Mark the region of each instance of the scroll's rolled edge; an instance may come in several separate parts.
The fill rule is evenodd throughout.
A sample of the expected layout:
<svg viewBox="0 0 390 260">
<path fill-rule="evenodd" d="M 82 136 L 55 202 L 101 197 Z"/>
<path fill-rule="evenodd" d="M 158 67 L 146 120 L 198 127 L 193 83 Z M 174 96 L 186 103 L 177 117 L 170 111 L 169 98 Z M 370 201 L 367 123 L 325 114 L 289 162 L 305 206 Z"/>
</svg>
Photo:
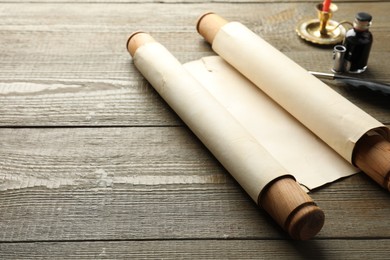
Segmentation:
<svg viewBox="0 0 390 260">
<path fill-rule="evenodd" d="M 358 136 L 355 140 L 356 141 L 352 141 L 353 145 L 353 148 L 351 154 L 350 163 L 355 166 L 358 167 L 356 164 L 355 159 L 356 155 L 357 145 L 361 143 L 364 143 L 367 136 L 379 135 L 380 136 L 385 140 L 389 142 L 390 142 L 390 128 L 382 124 L 378 125 L 380 126 L 374 126 L 370 127 L 367 131 Z"/>
<path fill-rule="evenodd" d="M 362 136 L 356 143 L 353 152 L 352 160 L 355 165 L 381 186 L 390 192 L 390 130 L 387 126 L 383 126 L 371 130 Z"/>
</svg>

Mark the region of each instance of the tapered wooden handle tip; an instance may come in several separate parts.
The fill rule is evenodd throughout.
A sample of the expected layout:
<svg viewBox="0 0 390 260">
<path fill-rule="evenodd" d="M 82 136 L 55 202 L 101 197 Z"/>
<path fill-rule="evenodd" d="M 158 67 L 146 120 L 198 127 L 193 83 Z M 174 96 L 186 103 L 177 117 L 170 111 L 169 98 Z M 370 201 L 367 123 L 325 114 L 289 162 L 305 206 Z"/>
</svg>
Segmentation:
<svg viewBox="0 0 390 260">
<path fill-rule="evenodd" d="M 129 36 L 127 43 L 127 48 L 131 56 L 133 57 L 137 49 L 141 46 L 147 43 L 151 42 L 155 42 L 155 39 L 154 41 L 153 37 L 146 33 L 141 31 L 136 31 Z"/>
<path fill-rule="evenodd" d="M 353 160 L 355 165 L 369 176 L 384 188 L 390 191 L 390 143 L 385 138 L 380 135 L 366 135 L 359 140 L 355 147 Z"/>
<path fill-rule="evenodd" d="M 295 180 L 291 178 L 281 178 L 270 184 L 262 194 L 259 203 L 275 220 L 279 225 L 285 229 L 293 239 L 302 240 L 307 240 L 313 238 L 322 229 L 325 220 L 325 216 L 323 212 L 314 202 L 308 194 L 306 194 Z"/>
<path fill-rule="evenodd" d="M 212 12 L 208 12 L 200 16 L 200 17 L 197 22 L 197 30 L 200 35 L 204 37 L 206 41 L 212 44 L 215 37 L 220 28 L 228 22 L 224 19 L 218 15 Z"/>
<path fill-rule="evenodd" d="M 293 213 L 286 229 L 292 238 L 299 240 L 308 240 L 318 234 L 322 228 L 324 224 L 325 218 L 325 214 L 317 205 L 313 204 L 308 204 L 300 206 L 297 211 Z"/>
</svg>

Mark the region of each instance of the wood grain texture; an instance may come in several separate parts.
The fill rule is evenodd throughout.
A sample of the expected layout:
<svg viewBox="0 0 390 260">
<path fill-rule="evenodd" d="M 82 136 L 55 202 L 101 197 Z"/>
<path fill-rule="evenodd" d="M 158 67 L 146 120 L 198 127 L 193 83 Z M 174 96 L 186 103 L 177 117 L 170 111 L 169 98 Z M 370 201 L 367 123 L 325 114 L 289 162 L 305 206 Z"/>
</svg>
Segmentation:
<svg viewBox="0 0 390 260">
<path fill-rule="evenodd" d="M 339 259 L 352 260 L 359 259 L 363 256 L 368 259 L 388 259 L 387 251 L 390 244 L 390 240 L 351 240 L 345 239 L 341 240 L 337 240 L 305 241 L 304 243 L 287 241 L 269 240 L 189 240 L 179 241 L 175 240 L 167 241 L 127 241 L 105 242 L 96 241 L 92 242 L 38 243 L 18 243 L 0 244 L 0 257 L 8 259 L 127 259 L 245 259 Z"/>
<path fill-rule="evenodd" d="M 138 4 L 153 3 L 176 4 L 186 4 L 201 3 L 205 4 L 212 3 L 235 3 L 235 4 L 239 3 L 243 4 L 250 3 L 274 3 L 287 2 L 284 0 L 210 0 L 212 1 L 206 0 L 162 0 L 83 0 L 84 3 L 95 3 L 104 4 L 111 3 L 109 4 L 124 3 Z M 60 3 L 78 3 L 81 1 L 73 0 L 9 0 L 3 1 L 5 0 L 0 0 L 0 3 Z M 346 0 L 342 2 L 384 2 L 387 0 Z M 305 0 L 294 0 L 294 2 L 317 3 L 319 2 L 314 0 L 309 1 Z"/>
<path fill-rule="evenodd" d="M 263 210 L 259 209 L 231 177 L 188 130 L 181 128 L 124 128 L 94 128 L 0 129 L 0 156 L 2 160 L 0 181 L 0 241 L 98 240 L 133 239 L 240 239 L 251 238 L 284 239 L 288 238 Z M 359 174 L 314 192 L 310 195 L 326 213 L 326 223 L 317 238 L 388 238 L 390 231 L 390 204 L 388 194 L 365 176 Z"/>
<path fill-rule="evenodd" d="M 315 14 L 311 4 L 303 3 L 242 4 L 220 3 L 169 5 L 148 3 L 142 4 L 31 4 L 25 3 L 21 9 L 19 4 L 2 4 L 0 15 L 0 103 L 0 126 L 91 126 L 130 125 L 134 126 L 155 125 L 181 125 L 180 121 L 150 87 L 133 65 L 125 45 L 128 37 L 133 31 L 142 30 L 149 32 L 164 45 L 183 63 L 214 53 L 196 32 L 195 23 L 198 16 L 206 10 L 213 10 L 232 20 L 237 20 L 242 22 L 306 69 L 327 72 L 332 64 L 330 49 L 317 48 L 303 42 L 294 32 L 295 25 L 299 20 L 311 17 Z M 390 78 L 389 69 L 390 52 L 387 16 L 390 3 L 372 3 L 346 4 L 340 3 L 340 10 L 336 16 L 340 19 L 352 19 L 356 11 L 362 9 L 372 12 L 374 19 L 373 32 L 375 41 L 369 64 L 369 70 L 362 76 L 385 81 Z M 390 123 L 390 104 L 388 98 L 342 87 L 330 82 L 332 87 L 383 123 Z M 153 10 L 154 16 L 145 16 L 145 10 Z"/>
<path fill-rule="evenodd" d="M 242 22 L 306 69 L 327 72 L 331 66 L 331 50 L 306 44 L 293 32 L 297 21 L 315 16 L 314 1 L 193 1 L 87 0 L 80 3 L 74 0 L 58 0 L 0 1 L 0 259 L 127 259 L 131 258 L 236 259 L 270 258 L 281 259 L 387 259 L 390 242 L 390 195 L 362 173 L 315 190 L 310 194 L 326 214 L 325 226 L 315 239 L 302 243 L 292 241 L 265 212 L 257 207 L 233 179 L 147 83 L 134 67 L 125 45 L 128 37 L 133 31 L 144 30 L 161 42 L 183 63 L 214 53 L 196 32 L 195 21 L 201 13 L 212 10 L 231 20 Z M 389 1 L 348 1 L 338 3 L 339 9 L 335 16 L 338 20 L 352 19 L 358 9 L 370 12 L 374 18 L 372 29 L 375 39 L 368 70 L 362 77 L 390 82 Z M 347 88 L 330 81 L 330 86 L 385 124 L 390 124 L 390 103 L 388 98 L 365 91 Z"/>
</svg>

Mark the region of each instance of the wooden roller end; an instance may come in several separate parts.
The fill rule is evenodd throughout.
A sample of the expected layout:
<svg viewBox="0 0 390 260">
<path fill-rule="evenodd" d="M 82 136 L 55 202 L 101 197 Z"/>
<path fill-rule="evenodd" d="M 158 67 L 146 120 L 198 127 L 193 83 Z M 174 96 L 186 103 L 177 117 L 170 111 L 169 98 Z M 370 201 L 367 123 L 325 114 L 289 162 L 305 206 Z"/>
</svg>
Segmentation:
<svg viewBox="0 0 390 260">
<path fill-rule="evenodd" d="M 215 37 L 220 28 L 228 22 L 217 14 L 210 12 L 204 14 L 198 19 L 197 24 L 197 30 L 200 35 L 204 37 L 206 41 L 212 44 Z"/>
<path fill-rule="evenodd" d="M 355 147 L 353 161 L 356 166 L 384 188 L 390 191 L 390 143 L 383 136 L 379 135 L 366 135 L 359 140 Z"/>
<path fill-rule="evenodd" d="M 138 31 L 131 34 L 127 42 L 127 48 L 131 56 L 133 57 L 137 49 L 141 46 L 147 43 L 151 42 L 155 42 L 155 39 L 154 41 L 153 37 L 146 33 L 141 31 Z"/>
<path fill-rule="evenodd" d="M 259 203 L 276 221 L 279 225 L 285 229 L 293 239 L 300 240 L 307 240 L 313 237 L 322 229 L 325 220 L 325 216 L 323 212 L 314 202 L 309 195 L 306 194 L 295 180 L 291 178 L 281 178 L 270 184 L 267 188 L 261 195 Z"/>
</svg>

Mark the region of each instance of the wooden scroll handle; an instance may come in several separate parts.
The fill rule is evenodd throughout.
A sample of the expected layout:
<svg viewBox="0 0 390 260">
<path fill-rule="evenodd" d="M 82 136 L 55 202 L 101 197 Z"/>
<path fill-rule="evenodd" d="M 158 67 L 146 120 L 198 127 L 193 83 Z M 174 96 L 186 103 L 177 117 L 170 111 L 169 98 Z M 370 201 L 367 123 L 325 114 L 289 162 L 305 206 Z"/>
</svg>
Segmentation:
<svg viewBox="0 0 390 260">
<path fill-rule="evenodd" d="M 385 138 L 380 135 L 365 135 L 358 141 L 355 147 L 353 159 L 354 164 L 384 188 L 390 191 L 390 143 Z"/>
<path fill-rule="evenodd" d="M 286 177 L 283 177 L 273 182 L 267 186 L 260 195 L 258 204 L 286 231 L 289 233 L 292 238 L 299 240 L 307 240 L 315 236 L 322 228 L 324 224 L 325 216 L 323 212 L 315 203 L 307 193 L 303 191 L 299 184 L 294 179 Z"/>
<path fill-rule="evenodd" d="M 140 31 L 136 31 L 129 36 L 126 47 L 131 56 L 133 57 L 137 49 L 146 43 L 155 42 L 154 38 L 148 34 L 144 32 Z"/>
<path fill-rule="evenodd" d="M 296 181 L 290 177 L 283 177 L 273 182 L 264 189 L 258 202 L 276 221 L 281 226 L 290 234 L 293 239 L 306 240 L 311 238 L 317 234 L 321 229 L 324 223 L 324 213 L 302 189 Z M 156 41 L 148 34 L 140 32 L 136 32 L 131 35 L 127 43 L 127 49 L 133 57 L 138 48 L 144 44 Z"/>
</svg>

